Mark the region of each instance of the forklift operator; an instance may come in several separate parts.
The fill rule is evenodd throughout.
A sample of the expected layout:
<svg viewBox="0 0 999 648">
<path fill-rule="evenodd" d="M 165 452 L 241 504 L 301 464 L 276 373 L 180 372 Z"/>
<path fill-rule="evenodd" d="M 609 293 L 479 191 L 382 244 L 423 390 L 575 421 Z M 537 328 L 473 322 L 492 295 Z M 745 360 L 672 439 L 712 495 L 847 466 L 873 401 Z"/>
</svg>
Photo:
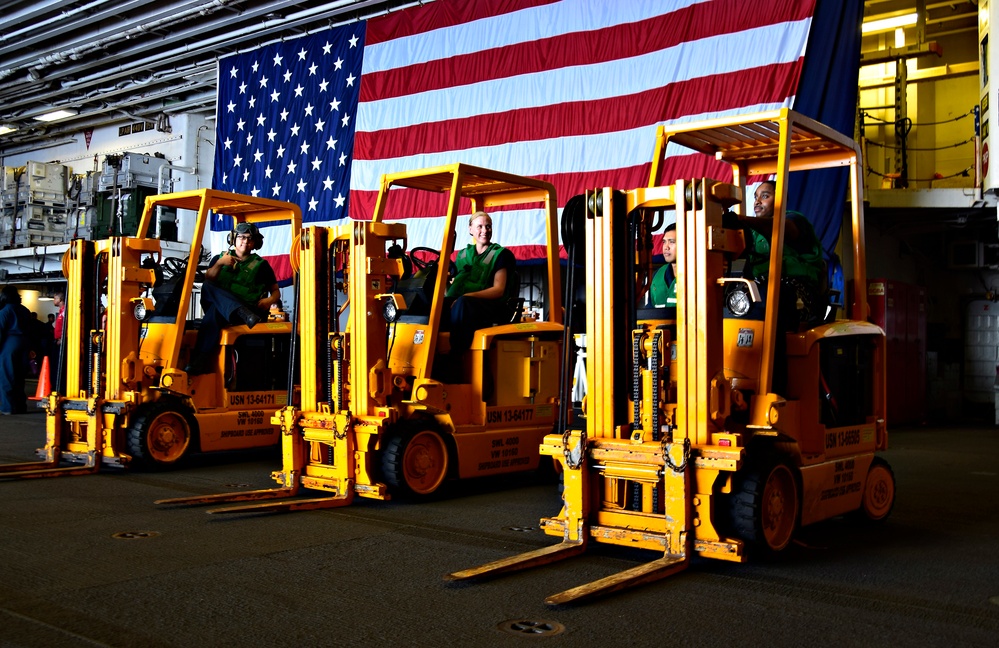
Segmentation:
<svg viewBox="0 0 999 648">
<path fill-rule="evenodd" d="M 471 215 L 469 221 L 469 233 L 474 241 L 458 253 L 455 262 L 457 273 L 446 294 L 451 302 L 450 313 L 451 324 L 450 347 L 452 356 L 457 357 L 469 349 L 475 330 L 486 327 L 508 318 L 507 291 L 513 282 L 508 282 L 516 264 L 513 254 L 505 248 L 492 242 L 492 219 L 486 212 L 479 211 Z"/>
<path fill-rule="evenodd" d="M 274 271 L 266 260 L 253 252 L 263 245 L 263 238 L 255 224 L 245 222 L 237 224 L 228 241 L 231 247 L 228 252 L 216 256 L 211 260 L 202 289 L 201 303 L 204 313 L 190 363 L 184 370 L 191 376 L 212 372 L 212 355 L 220 340 L 222 327 L 242 323 L 251 328 L 266 317 L 270 307 L 278 302 L 280 294 Z"/>
</svg>

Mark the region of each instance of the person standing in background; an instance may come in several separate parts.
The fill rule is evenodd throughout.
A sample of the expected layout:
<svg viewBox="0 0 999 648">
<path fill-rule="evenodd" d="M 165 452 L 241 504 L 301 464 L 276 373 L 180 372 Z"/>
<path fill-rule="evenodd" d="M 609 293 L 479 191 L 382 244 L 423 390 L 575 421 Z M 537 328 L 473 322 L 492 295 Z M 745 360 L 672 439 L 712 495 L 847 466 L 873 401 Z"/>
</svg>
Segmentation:
<svg viewBox="0 0 999 648">
<path fill-rule="evenodd" d="M 0 415 L 20 414 L 26 411 L 25 381 L 29 360 L 30 338 L 32 323 L 31 313 L 21 303 L 19 292 L 14 286 L 6 285 L 0 291 Z"/>
</svg>

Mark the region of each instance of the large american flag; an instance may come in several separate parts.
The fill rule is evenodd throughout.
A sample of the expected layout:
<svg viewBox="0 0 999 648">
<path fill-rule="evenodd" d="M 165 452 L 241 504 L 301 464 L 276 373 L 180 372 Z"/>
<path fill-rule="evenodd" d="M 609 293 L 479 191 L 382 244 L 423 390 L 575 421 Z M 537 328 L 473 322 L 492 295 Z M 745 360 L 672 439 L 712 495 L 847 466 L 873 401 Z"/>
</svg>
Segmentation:
<svg viewBox="0 0 999 648">
<path fill-rule="evenodd" d="M 638 187 L 647 182 L 657 124 L 768 110 L 792 105 L 802 68 L 816 0 L 628 0 L 439 0 L 223 59 L 219 68 L 218 136 L 214 187 L 292 200 L 302 206 L 305 222 L 371 218 L 381 174 L 459 162 L 545 179 L 556 185 L 560 204 L 586 189 L 599 186 Z M 411 245 L 440 245 L 444 198 L 401 189 L 391 202 L 388 217 L 406 219 Z M 494 213 L 495 240 L 511 248 L 520 259 L 540 257 L 545 238 L 543 216 L 526 211 Z M 665 174 L 674 178 L 728 174 L 700 156 L 672 150 Z"/>
</svg>

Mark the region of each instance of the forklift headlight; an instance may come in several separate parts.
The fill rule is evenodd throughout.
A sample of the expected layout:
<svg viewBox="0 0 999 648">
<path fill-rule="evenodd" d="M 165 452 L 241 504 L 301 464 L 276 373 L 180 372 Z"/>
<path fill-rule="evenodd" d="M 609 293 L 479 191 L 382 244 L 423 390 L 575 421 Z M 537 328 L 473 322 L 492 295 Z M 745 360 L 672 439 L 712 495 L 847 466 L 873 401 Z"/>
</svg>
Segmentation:
<svg viewBox="0 0 999 648">
<path fill-rule="evenodd" d="M 402 311 L 406 311 L 406 306 L 404 298 L 399 294 L 391 293 L 389 294 L 380 294 L 375 296 L 376 299 L 384 299 L 383 312 L 383 316 L 388 323 L 393 323 L 397 321 Z"/>
<path fill-rule="evenodd" d="M 736 317 L 744 317 L 749 311 L 753 303 L 751 298 L 747 291 L 742 286 L 737 286 L 730 290 L 726 297 L 726 305 L 729 311 Z"/>
<path fill-rule="evenodd" d="M 387 323 L 394 323 L 398 318 L 399 312 L 394 300 L 388 300 L 384 303 L 383 310 L 383 315 Z"/>
<path fill-rule="evenodd" d="M 134 300 L 133 314 L 136 320 L 143 322 L 153 315 L 154 308 L 151 299 L 147 298 L 139 298 Z"/>
</svg>

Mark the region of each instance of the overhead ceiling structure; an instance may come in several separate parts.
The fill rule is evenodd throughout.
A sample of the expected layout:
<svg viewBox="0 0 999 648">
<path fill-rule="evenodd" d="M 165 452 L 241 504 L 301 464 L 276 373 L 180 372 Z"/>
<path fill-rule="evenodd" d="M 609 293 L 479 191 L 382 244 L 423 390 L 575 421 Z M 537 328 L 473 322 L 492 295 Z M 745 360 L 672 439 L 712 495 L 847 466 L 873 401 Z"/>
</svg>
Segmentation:
<svg viewBox="0 0 999 648">
<path fill-rule="evenodd" d="M 182 113 L 215 113 L 218 59 L 232 54 L 416 4 L 413 0 L 341 0 L 325 2 L 291 2 L 261 0 L 29 0 L 0 3 L 0 156 L 33 149 L 91 128 L 136 121 L 151 122 L 160 130 L 168 130 L 170 116 Z M 56 111 L 66 111 L 50 122 L 38 119 Z"/>
</svg>

